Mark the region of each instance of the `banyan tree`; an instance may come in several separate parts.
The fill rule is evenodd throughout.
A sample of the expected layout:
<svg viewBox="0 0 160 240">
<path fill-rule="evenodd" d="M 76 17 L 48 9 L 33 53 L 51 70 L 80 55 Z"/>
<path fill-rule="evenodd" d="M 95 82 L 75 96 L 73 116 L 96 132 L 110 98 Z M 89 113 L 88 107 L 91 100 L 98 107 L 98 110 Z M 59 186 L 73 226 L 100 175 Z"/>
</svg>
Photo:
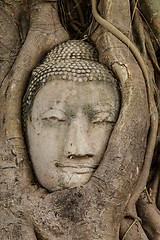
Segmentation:
<svg viewBox="0 0 160 240">
<path fill-rule="evenodd" d="M 51 240 L 55 239 L 60 240 L 139 240 L 160 240 L 160 175 L 159 150 L 160 138 L 159 134 L 160 74 L 159 60 L 160 54 L 160 4 L 158 0 L 90 0 L 70 0 L 2 0 L 0 4 L 0 20 L 1 24 L 0 47 L 0 150 L 0 240 Z"/>
</svg>

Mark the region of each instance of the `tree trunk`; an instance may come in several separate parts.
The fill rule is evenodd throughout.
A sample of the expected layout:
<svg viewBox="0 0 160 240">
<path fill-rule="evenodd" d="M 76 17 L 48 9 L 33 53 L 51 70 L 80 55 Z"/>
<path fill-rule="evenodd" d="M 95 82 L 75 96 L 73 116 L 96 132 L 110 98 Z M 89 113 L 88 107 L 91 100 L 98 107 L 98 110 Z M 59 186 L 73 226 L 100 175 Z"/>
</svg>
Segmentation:
<svg viewBox="0 0 160 240">
<path fill-rule="evenodd" d="M 139 1 L 137 6 L 137 1 L 122 0 L 101 0 L 97 6 L 94 1 L 76 1 L 20 0 L 5 0 L 0 3 L 0 16 L 2 29 L 0 45 L 1 61 L 0 68 L 1 72 L 0 79 L 0 190 L 0 212 L 1 216 L 0 229 L 0 236 L 2 240 L 13 239 L 36 240 L 87 240 L 96 239 L 107 240 L 160 239 L 160 187 L 159 144 L 159 102 L 160 70 L 158 65 L 160 41 L 160 16 L 155 14 L 160 7 L 158 1 Z M 39 63 L 46 53 L 59 44 L 72 38 L 77 39 L 82 38 L 94 43 L 99 53 L 99 61 L 107 66 L 118 80 L 121 93 L 121 108 L 118 120 L 110 138 L 104 157 L 95 173 L 89 182 L 83 186 L 50 193 L 37 183 L 27 152 L 22 125 L 21 108 L 22 99 L 32 71 Z M 94 5 L 98 8 L 97 19 L 94 11 Z M 110 30 L 108 26 L 108 22 L 112 25 Z M 127 36 L 123 41 L 123 35 Z M 99 18 L 99 13 L 103 20 Z M 91 6 L 93 10 L 92 16 Z"/>
</svg>

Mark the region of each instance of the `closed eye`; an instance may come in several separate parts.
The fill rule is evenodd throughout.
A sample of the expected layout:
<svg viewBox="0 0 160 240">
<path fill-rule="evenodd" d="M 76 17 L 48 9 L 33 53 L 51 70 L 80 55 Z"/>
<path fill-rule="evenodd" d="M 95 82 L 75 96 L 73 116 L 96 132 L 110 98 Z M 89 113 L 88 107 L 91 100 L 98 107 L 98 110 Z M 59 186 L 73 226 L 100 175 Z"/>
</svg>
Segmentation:
<svg viewBox="0 0 160 240">
<path fill-rule="evenodd" d="M 65 122 L 67 119 L 66 113 L 63 110 L 54 108 L 54 109 L 47 110 L 41 117 L 42 121 L 44 121 L 44 122 L 49 124 L 61 122 Z"/>
<path fill-rule="evenodd" d="M 116 122 L 116 118 L 114 113 L 107 111 L 102 111 L 98 113 L 97 113 L 93 120 L 91 122 L 94 124 L 99 124 L 104 123 L 102 124 L 106 123 L 105 124 L 111 123 L 109 124 L 115 124 Z"/>
<path fill-rule="evenodd" d="M 42 118 L 42 121 L 51 122 L 49 123 L 57 121 L 59 122 L 63 122 L 67 121 L 63 118 L 61 118 L 56 116 L 52 116 L 50 117 Z"/>
<path fill-rule="evenodd" d="M 50 121 L 48 120 L 52 121 L 57 120 L 63 122 L 65 122 L 65 119 L 59 118 L 55 116 L 51 116 L 53 117 L 43 118 L 41 119 L 43 120 L 47 120 Z"/>
<path fill-rule="evenodd" d="M 106 123 L 115 124 L 115 122 L 113 121 L 109 121 L 108 118 L 102 119 L 99 118 L 94 120 L 93 119 L 92 124 L 97 124 Z"/>
</svg>

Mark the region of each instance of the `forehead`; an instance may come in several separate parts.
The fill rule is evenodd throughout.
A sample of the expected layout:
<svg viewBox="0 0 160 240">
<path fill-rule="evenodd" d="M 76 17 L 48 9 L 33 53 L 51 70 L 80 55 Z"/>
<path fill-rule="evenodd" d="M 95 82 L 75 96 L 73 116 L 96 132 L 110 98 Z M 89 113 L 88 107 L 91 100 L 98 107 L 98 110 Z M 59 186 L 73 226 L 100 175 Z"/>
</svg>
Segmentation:
<svg viewBox="0 0 160 240">
<path fill-rule="evenodd" d="M 117 109 L 119 105 L 119 94 L 117 89 L 113 84 L 104 82 L 95 81 L 81 82 L 82 83 L 77 82 L 60 80 L 55 80 L 49 82 L 39 90 L 34 100 L 32 111 L 36 110 L 36 112 L 42 112 L 48 108 L 48 109 L 53 107 L 56 105 L 62 105 L 68 107 L 73 107 L 77 108 L 85 104 L 93 106 L 105 106 L 109 105 Z"/>
</svg>

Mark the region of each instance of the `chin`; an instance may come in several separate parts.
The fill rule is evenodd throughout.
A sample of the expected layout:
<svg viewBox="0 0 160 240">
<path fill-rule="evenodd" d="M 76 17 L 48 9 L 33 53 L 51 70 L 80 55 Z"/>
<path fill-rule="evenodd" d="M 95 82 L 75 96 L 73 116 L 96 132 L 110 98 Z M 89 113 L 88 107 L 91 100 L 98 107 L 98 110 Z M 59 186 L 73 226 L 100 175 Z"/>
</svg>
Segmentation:
<svg viewBox="0 0 160 240">
<path fill-rule="evenodd" d="M 78 187 L 84 185 L 89 182 L 89 181 L 91 178 L 92 174 L 88 173 L 80 174 L 75 173 L 77 174 L 73 175 L 69 182 L 66 182 L 64 186 L 65 188 L 69 188 Z"/>
<path fill-rule="evenodd" d="M 54 192 L 55 191 L 64 189 L 69 188 L 79 187 L 86 184 L 87 183 L 88 183 L 91 178 L 93 174 L 94 173 L 72 173 L 74 174 L 69 174 L 61 176 L 59 179 L 58 183 L 53 186 L 54 185 L 50 186 L 52 185 L 48 186 L 46 186 L 42 185 L 50 192 Z"/>
</svg>

